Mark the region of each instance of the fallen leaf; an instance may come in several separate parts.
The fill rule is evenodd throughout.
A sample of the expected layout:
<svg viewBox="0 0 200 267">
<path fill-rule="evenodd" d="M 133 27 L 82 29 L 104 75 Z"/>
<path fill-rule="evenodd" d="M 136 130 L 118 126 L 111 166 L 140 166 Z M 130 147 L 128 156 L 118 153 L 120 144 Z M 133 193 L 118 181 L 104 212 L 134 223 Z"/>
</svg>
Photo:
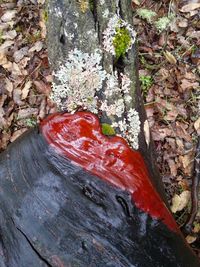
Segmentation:
<svg viewBox="0 0 200 267">
<path fill-rule="evenodd" d="M 138 5 L 140 5 L 140 1 L 138 0 L 132 0 L 132 3 Z"/>
<path fill-rule="evenodd" d="M 21 119 L 27 118 L 33 115 L 37 115 L 38 113 L 38 109 L 36 108 L 27 108 L 19 110 L 18 115 L 18 117 L 16 117 L 20 120 Z"/>
<path fill-rule="evenodd" d="M 30 81 L 26 82 L 26 83 L 23 89 L 22 88 L 22 93 L 21 97 L 22 101 L 24 99 L 26 99 L 27 95 L 28 97 L 29 91 L 32 85 L 32 81 Z"/>
<path fill-rule="evenodd" d="M 179 10 L 184 13 L 193 11 L 194 10 L 200 8 L 200 3 L 190 3 L 185 5 Z"/>
<path fill-rule="evenodd" d="M 28 52 L 30 53 L 33 52 L 37 51 L 38 53 L 43 47 L 43 42 L 39 41 L 38 41 L 33 45 L 34 46 L 30 48 Z"/>
<path fill-rule="evenodd" d="M 37 0 L 38 4 L 43 5 L 45 2 L 45 0 Z"/>
<path fill-rule="evenodd" d="M 45 39 L 46 37 L 47 31 L 45 22 L 43 16 L 40 17 L 43 19 L 40 20 L 39 25 L 41 29 L 41 35 L 42 39 Z"/>
<path fill-rule="evenodd" d="M 14 44 L 14 41 L 10 40 L 6 40 L 0 47 L 0 52 L 1 52 L 5 50 Z"/>
<path fill-rule="evenodd" d="M 14 30 L 10 30 L 12 31 L 8 31 L 2 35 L 3 40 L 4 39 L 8 39 L 12 40 L 17 36 L 17 32 Z"/>
<path fill-rule="evenodd" d="M 191 244 L 196 241 L 197 237 L 189 235 L 187 235 L 186 238 L 187 243 L 190 244 Z"/>
<path fill-rule="evenodd" d="M 164 52 L 164 55 L 168 62 L 175 65 L 177 62 L 176 58 L 168 51 Z"/>
<path fill-rule="evenodd" d="M 45 117 L 46 113 L 46 98 L 44 98 L 41 103 L 39 109 L 39 113 L 38 117 L 39 119 L 43 119 Z"/>
<path fill-rule="evenodd" d="M 51 90 L 51 85 L 49 84 L 47 84 L 42 81 L 39 81 L 35 80 L 37 81 L 33 81 L 34 85 L 35 85 L 38 92 L 44 94 L 48 96 Z"/>
<path fill-rule="evenodd" d="M 193 230 L 194 233 L 199 233 L 200 231 L 200 223 L 196 223 Z"/>
<path fill-rule="evenodd" d="M 180 195 L 176 194 L 173 196 L 172 201 L 171 211 L 174 213 L 177 213 L 175 212 L 180 211 L 184 209 L 187 205 L 190 199 L 190 191 L 186 190 L 187 191 L 183 191 Z"/>
<path fill-rule="evenodd" d="M 168 162 L 167 160 L 170 170 L 172 176 L 175 177 L 177 176 L 177 165 L 173 159 L 168 159 Z"/>
<path fill-rule="evenodd" d="M 12 20 L 15 16 L 17 11 L 15 10 L 8 10 L 8 12 L 7 10 L 1 18 L 1 21 L 6 22 L 8 22 Z"/>
<path fill-rule="evenodd" d="M 22 73 L 18 65 L 19 64 L 17 64 L 14 62 L 13 61 L 12 68 L 12 75 L 13 77 L 17 76 L 22 75 Z"/>
<path fill-rule="evenodd" d="M 200 117 L 195 121 L 194 126 L 194 127 L 198 134 L 200 134 Z"/>
<path fill-rule="evenodd" d="M 166 127 L 161 128 L 161 127 L 158 128 L 154 127 L 153 126 L 152 131 L 153 140 L 158 141 L 162 141 L 168 136 L 172 136 L 172 130 Z"/>
<path fill-rule="evenodd" d="M 6 79 L 6 90 L 11 94 L 13 90 L 13 84 L 7 77 Z"/>
<path fill-rule="evenodd" d="M 16 51 L 15 52 L 13 55 L 15 61 L 17 64 L 20 60 L 24 59 L 22 58 L 28 54 L 28 47 L 26 47 L 28 46 L 24 47 Z"/>
<path fill-rule="evenodd" d="M 182 19 L 178 22 L 178 26 L 181 28 L 186 28 L 188 25 L 188 20 L 183 18 L 180 18 Z"/>
<path fill-rule="evenodd" d="M 17 88 L 13 90 L 13 99 L 16 104 L 20 106 L 21 105 L 24 103 L 21 101 L 21 93 L 22 93 L 20 89 L 18 88 Z"/>
<path fill-rule="evenodd" d="M 183 169 L 183 171 L 186 175 L 191 176 L 193 171 L 194 156 L 194 152 L 192 151 L 191 151 L 185 155 L 181 156 L 180 154 L 179 159 L 182 165 Z"/>
<path fill-rule="evenodd" d="M 21 129 L 20 129 L 14 132 L 10 139 L 11 142 L 13 142 L 26 131 L 27 131 L 27 128 L 23 128 Z"/>
<path fill-rule="evenodd" d="M 190 89 L 197 89 L 199 87 L 199 83 L 198 82 L 194 82 L 190 81 L 187 79 L 183 79 L 181 80 L 181 84 L 180 86 L 182 90 L 182 92 L 183 92 Z"/>
</svg>

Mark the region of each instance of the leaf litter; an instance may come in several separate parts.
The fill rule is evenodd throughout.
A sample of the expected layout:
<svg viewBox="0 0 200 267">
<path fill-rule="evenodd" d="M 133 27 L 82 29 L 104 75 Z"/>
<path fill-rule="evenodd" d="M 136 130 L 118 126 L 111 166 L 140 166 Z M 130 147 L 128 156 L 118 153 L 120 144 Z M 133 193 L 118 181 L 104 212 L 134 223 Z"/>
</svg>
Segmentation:
<svg viewBox="0 0 200 267">
<path fill-rule="evenodd" d="M 148 91 L 141 82 L 141 89 L 143 93 L 147 115 L 153 138 L 155 142 L 157 154 L 157 163 L 164 183 L 167 196 L 176 220 L 180 227 L 184 226 L 190 213 L 191 207 L 191 200 L 189 196 L 192 194 L 192 180 L 194 177 L 194 166 L 197 144 L 200 134 L 200 67 L 199 33 L 200 29 L 199 17 L 200 5 L 197 0 L 165 1 L 140 1 L 140 5 L 132 1 L 134 16 L 133 22 L 137 30 L 139 55 L 139 74 L 147 77 L 152 77 L 153 83 L 149 86 Z M 195 225 L 200 225 L 200 209 L 193 224 L 192 231 L 186 238 L 186 239 L 200 256 L 200 227 L 195 229 Z M 156 28 L 158 20 L 162 22 L 161 18 L 171 18 L 168 25 L 163 30 Z M 154 11 L 154 15 L 150 20 L 146 18 Z M 142 17 L 142 10 L 144 10 L 146 15 Z M 199 191 L 199 200 L 200 198 L 200 189 Z M 146 14 L 149 9 L 150 13 Z"/>
</svg>

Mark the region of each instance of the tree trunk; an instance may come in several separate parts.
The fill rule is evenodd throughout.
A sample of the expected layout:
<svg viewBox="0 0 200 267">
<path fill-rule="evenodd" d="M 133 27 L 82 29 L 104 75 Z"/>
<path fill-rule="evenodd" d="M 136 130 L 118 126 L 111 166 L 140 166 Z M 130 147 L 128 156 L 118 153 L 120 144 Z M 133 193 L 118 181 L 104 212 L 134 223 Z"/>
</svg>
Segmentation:
<svg viewBox="0 0 200 267">
<path fill-rule="evenodd" d="M 140 122 L 139 142 L 139 150 L 143 156 L 150 173 L 152 181 L 165 202 L 168 205 L 161 180 L 156 166 L 154 148 L 151 137 L 148 141 L 149 129 L 138 80 L 137 57 L 137 48 L 135 42 L 132 46 L 125 54 L 117 59 L 110 53 L 105 50 L 103 40 L 104 32 L 108 26 L 109 21 L 114 15 L 119 14 L 122 19 L 132 26 L 133 16 L 132 18 L 131 0 L 107 0 L 103 1 L 99 0 L 90 1 L 87 6 L 87 0 L 66 1 L 49 1 L 48 43 L 48 51 L 51 68 L 55 72 L 66 62 L 69 52 L 74 50 L 75 48 L 84 53 L 92 54 L 96 49 L 100 49 L 102 68 L 110 74 L 117 72 L 118 84 L 121 84 L 121 73 L 129 77 L 131 81 L 131 85 L 129 89 L 129 94 L 132 99 L 129 104 L 125 101 L 123 92 L 118 92 L 113 94 L 111 99 L 105 95 L 105 84 L 103 84 L 98 95 L 98 99 L 103 101 L 107 100 L 111 104 L 115 103 L 122 98 L 125 105 L 124 111 L 121 117 L 125 119 L 125 124 L 130 125 L 130 121 L 127 120 L 127 114 L 131 108 L 135 109 L 138 113 Z M 101 122 L 114 122 L 120 120 L 115 116 L 108 116 L 104 112 L 99 115 Z M 121 133 L 120 128 L 117 132 Z M 108 16 L 102 14 L 107 14 L 109 10 Z"/>
</svg>

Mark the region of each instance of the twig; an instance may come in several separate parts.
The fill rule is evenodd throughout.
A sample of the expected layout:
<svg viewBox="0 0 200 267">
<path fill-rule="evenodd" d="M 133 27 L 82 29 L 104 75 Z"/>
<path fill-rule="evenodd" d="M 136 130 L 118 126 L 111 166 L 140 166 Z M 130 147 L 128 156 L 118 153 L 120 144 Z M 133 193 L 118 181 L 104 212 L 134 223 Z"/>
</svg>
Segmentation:
<svg viewBox="0 0 200 267">
<path fill-rule="evenodd" d="M 198 193 L 200 178 L 200 136 L 199 136 L 196 150 L 196 154 L 194 166 L 194 173 L 192 185 L 192 196 L 191 194 L 192 201 L 192 205 L 190 214 L 186 224 L 185 223 L 184 229 L 187 233 L 191 233 L 192 229 L 192 226 L 195 219 L 196 215 L 198 211 Z"/>
</svg>

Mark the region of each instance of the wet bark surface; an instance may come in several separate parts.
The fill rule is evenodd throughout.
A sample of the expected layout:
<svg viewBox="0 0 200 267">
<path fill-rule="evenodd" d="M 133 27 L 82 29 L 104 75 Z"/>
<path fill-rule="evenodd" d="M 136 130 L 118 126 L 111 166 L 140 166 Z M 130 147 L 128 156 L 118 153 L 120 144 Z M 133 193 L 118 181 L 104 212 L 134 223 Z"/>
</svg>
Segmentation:
<svg viewBox="0 0 200 267">
<path fill-rule="evenodd" d="M 0 238 L 0 267 L 25 267 L 29 266 L 38 267 L 49 266 L 56 267 L 81 266 L 102 267 L 106 266 L 121 267 L 139 266 L 144 267 L 178 266 L 183 267 L 191 266 L 195 267 L 199 266 L 199 262 L 183 241 L 181 235 L 170 230 L 160 221 L 152 218 L 137 208 L 132 201 L 129 193 L 113 186 L 96 176 L 91 174 L 74 164 L 70 160 L 59 155 L 48 145 L 41 133 L 36 129 L 25 134 L 0 155 Z"/>
</svg>

